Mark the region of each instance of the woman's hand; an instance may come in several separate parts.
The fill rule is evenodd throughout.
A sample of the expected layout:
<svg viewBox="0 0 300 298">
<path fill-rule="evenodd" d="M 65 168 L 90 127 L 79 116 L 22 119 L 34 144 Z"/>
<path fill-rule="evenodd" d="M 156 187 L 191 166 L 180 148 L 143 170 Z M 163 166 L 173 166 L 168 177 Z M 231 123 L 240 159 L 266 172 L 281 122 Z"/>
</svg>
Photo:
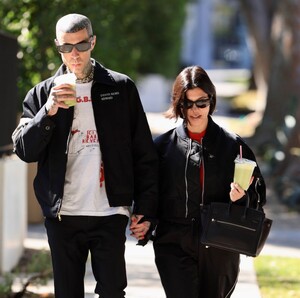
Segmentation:
<svg viewBox="0 0 300 298">
<path fill-rule="evenodd" d="M 245 194 L 245 193 L 244 189 L 239 186 L 239 184 L 232 182 L 230 185 L 231 189 L 230 193 L 229 193 L 231 201 L 234 202 L 242 198 Z"/>
<path fill-rule="evenodd" d="M 141 240 L 145 238 L 145 236 L 149 229 L 151 224 L 149 221 L 142 221 L 140 224 L 140 220 L 145 216 L 143 215 L 139 215 L 133 214 L 131 217 L 131 222 L 130 226 L 131 236 L 135 237 L 137 240 Z"/>
</svg>

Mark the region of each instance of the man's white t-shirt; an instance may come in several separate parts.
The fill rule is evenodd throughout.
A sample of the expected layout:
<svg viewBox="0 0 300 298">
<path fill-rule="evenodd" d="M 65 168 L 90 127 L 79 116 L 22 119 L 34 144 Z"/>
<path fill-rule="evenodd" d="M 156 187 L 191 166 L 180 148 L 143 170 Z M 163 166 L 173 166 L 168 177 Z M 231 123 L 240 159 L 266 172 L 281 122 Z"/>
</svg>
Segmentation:
<svg viewBox="0 0 300 298">
<path fill-rule="evenodd" d="M 105 186 L 104 168 L 99 141 L 95 124 L 91 98 L 91 88 L 92 82 L 88 83 L 76 84 L 77 103 L 74 107 L 74 115 L 69 142 L 67 168 L 65 178 L 64 194 L 60 214 L 65 215 L 104 216 L 118 214 L 130 215 L 129 207 L 110 207 L 108 201 Z"/>
</svg>

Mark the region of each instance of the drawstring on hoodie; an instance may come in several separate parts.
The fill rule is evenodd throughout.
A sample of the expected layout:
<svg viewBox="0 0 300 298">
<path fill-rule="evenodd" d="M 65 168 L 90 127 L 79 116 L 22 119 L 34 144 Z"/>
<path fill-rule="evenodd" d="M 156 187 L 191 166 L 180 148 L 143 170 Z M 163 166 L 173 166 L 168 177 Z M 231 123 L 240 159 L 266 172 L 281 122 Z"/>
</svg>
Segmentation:
<svg viewBox="0 0 300 298">
<path fill-rule="evenodd" d="M 255 184 L 255 191 L 257 195 L 257 204 L 256 209 L 258 210 L 259 208 L 259 204 L 260 206 L 261 200 L 260 195 L 257 188 L 258 185 L 262 185 L 260 183 L 260 178 L 257 178 Z"/>
</svg>

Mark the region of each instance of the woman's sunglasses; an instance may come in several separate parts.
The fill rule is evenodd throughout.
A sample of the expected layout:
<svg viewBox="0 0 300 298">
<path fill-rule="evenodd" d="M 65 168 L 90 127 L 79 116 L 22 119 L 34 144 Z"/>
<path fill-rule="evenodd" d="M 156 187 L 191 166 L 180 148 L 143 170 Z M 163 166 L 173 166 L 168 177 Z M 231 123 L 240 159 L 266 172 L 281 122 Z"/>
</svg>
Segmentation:
<svg viewBox="0 0 300 298">
<path fill-rule="evenodd" d="M 89 40 L 90 41 L 85 41 L 75 44 L 65 44 L 59 45 L 57 40 L 55 40 L 56 47 L 59 52 L 62 53 L 68 53 L 72 52 L 73 48 L 75 47 L 77 51 L 82 52 L 84 52 L 90 49 L 91 48 L 92 38 L 91 36 Z"/>
<path fill-rule="evenodd" d="M 206 99 L 201 99 L 194 101 L 187 99 L 186 98 L 183 102 L 183 107 L 186 109 L 191 109 L 194 105 L 198 108 L 202 108 L 201 109 L 208 107 L 211 103 L 211 98 L 204 98 Z"/>
</svg>

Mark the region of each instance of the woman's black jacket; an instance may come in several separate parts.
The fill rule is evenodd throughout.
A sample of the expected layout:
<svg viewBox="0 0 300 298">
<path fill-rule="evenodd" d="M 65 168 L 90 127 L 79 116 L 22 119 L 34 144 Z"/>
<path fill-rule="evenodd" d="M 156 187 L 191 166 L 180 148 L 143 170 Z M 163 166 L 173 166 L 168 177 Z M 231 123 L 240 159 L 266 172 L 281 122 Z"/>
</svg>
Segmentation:
<svg viewBox="0 0 300 298">
<path fill-rule="evenodd" d="M 159 213 L 158 218 L 172 220 L 199 217 L 201 206 L 206 205 L 212 202 L 229 202 L 230 183 L 233 182 L 234 168 L 234 161 L 240 151 L 240 146 L 242 146 L 243 157 L 252 160 L 256 161 L 255 157 L 252 151 L 239 136 L 228 132 L 214 122 L 209 115 L 208 126 L 204 137 L 201 144 L 189 138 L 184 123 L 177 127 L 156 138 L 155 142 L 160 160 L 159 173 Z M 255 207 L 258 201 L 260 209 L 265 203 L 265 183 L 258 166 L 254 171 L 254 179 L 248 191 L 252 206 Z M 201 162 L 204 170 L 204 176 L 203 187 L 201 187 L 200 180 L 200 164 Z M 243 197 L 237 204 L 242 204 L 246 202 Z"/>
</svg>

